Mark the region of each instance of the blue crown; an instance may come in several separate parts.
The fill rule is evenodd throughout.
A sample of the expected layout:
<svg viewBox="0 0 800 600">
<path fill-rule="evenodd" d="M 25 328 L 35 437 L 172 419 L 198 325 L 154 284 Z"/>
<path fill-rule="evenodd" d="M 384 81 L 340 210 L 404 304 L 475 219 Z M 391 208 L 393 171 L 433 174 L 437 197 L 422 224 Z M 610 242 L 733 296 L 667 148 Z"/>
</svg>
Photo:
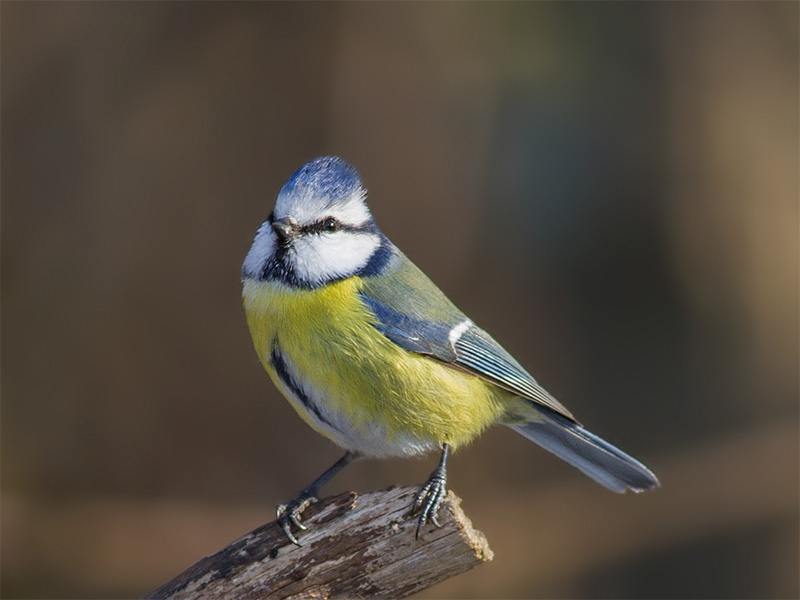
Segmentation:
<svg viewBox="0 0 800 600">
<path fill-rule="evenodd" d="M 341 158 L 333 156 L 327 156 L 312 160 L 293 173 L 281 190 L 281 194 L 287 194 L 291 196 L 298 194 L 308 194 L 314 197 L 324 197 L 332 199 L 337 199 L 349 196 L 361 188 L 362 184 L 358 172 Z"/>
</svg>

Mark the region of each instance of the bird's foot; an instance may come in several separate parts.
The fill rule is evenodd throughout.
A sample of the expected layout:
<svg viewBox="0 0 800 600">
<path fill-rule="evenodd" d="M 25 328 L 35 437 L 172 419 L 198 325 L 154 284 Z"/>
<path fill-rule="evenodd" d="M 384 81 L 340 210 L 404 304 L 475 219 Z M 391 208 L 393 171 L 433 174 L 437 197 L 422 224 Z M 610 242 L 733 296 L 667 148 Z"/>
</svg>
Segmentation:
<svg viewBox="0 0 800 600">
<path fill-rule="evenodd" d="M 433 523 L 437 528 L 442 527 L 438 520 L 438 511 L 446 495 L 446 472 L 444 465 L 440 465 L 431 475 L 429 479 L 416 496 L 411 513 L 413 515 L 420 513 L 417 522 L 416 538 L 418 539 L 422 527 L 429 521 Z"/>
<path fill-rule="evenodd" d="M 298 547 L 302 546 L 293 534 L 291 530 L 292 525 L 303 531 L 307 530 L 307 526 L 301 523 L 300 518 L 304 510 L 313 503 L 317 502 L 317 498 L 310 492 L 304 491 L 296 498 L 287 504 L 278 505 L 276 512 L 277 520 L 288 539 Z"/>
</svg>

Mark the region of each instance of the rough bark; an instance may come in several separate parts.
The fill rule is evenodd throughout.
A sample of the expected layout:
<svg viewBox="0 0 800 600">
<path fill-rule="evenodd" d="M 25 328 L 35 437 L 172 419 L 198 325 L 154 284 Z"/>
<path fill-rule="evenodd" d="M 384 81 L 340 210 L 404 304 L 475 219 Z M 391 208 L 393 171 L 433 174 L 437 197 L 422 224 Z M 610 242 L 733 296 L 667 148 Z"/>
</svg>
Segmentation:
<svg viewBox="0 0 800 600">
<path fill-rule="evenodd" d="M 236 597 L 240 599 L 331 598 L 398 598 L 407 596 L 492 559 L 493 554 L 483 534 L 475 530 L 459 506 L 461 500 L 450 491 L 440 510 L 440 530 L 428 525 L 415 539 L 416 520 L 408 515 L 417 488 L 404 487 L 372 492 L 362 495 L 347 493 L 325 499 L 309 507 L 303 515 L 309 530 L 300 532 L 299 537 L 302 547 L 292 546 L 276 522 L 263 525 L 214 554 L 203 559 L 152 593 L 148 598 L 177 600 L 193 598 L 219 599 Z"/>
</svg>

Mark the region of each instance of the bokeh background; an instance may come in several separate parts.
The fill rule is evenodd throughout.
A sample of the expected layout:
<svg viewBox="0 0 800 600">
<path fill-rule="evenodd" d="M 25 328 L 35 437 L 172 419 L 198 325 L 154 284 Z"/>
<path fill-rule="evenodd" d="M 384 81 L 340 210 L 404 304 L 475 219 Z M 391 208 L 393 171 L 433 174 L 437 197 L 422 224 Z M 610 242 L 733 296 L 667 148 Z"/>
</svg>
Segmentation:
<svg viewBox="0 0 800 600">
<path fill-rule="evenodd" d="M 662 479 L 662 489 L 640 496 L 611 494 L 509 430 L 493 430 L 451 460 L 450 486 L 497 553 L 494 561 L 421 594 L 420 598 L 797 598 L 798 594 L 798 216 L 798 4 L 794 2 L 526 3 L 2 3 L 2 597 L 131 597 L 144 595 L 198 559 L 272 518 L 275 504 L 290 498 L 340 455 L 339 450 L 306 427 L 271 386 L 252 349 L 240 304 L 240 263 L 287 175 L 313 156 L 338 153 L 361 170 L 378 224 L 475 320 L 494 335 L 587 425 L 649 464 Z M 436 462 L 436 460 L 363 462 L 350 467 L 325 491 L 333 493 L 423 482 Z"/>
</svg>

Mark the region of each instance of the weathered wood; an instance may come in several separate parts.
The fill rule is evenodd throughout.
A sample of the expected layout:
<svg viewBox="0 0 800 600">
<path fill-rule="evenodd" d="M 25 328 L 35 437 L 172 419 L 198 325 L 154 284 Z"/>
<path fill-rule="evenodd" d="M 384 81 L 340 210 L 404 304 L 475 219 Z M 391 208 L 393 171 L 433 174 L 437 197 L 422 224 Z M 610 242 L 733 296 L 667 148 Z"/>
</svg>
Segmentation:
<svg viewBox="0 0 800 600">
<path fill-rule="evenodd" d="M 309 507 L 304 514 L 304 521 L 309 528 L 298 535 L 303 547 L 291 545 L 276 521 L 260 527 L 211 556 L 206 557 L 152 593 L 148 599 L 220 599 L 357 598 L 402 598 L 492 559 L 493 555 L 483 534 L 475 529 L 459 506 L 461 500 L 450 491 L 440 509 L 440 530 L 428 525 L 415 539 L 416 521 L 409 513 L 417 488 L 405 487 L 372 492 L 360 496 L 352 492 L 325 499 Z"/>
</svg>

